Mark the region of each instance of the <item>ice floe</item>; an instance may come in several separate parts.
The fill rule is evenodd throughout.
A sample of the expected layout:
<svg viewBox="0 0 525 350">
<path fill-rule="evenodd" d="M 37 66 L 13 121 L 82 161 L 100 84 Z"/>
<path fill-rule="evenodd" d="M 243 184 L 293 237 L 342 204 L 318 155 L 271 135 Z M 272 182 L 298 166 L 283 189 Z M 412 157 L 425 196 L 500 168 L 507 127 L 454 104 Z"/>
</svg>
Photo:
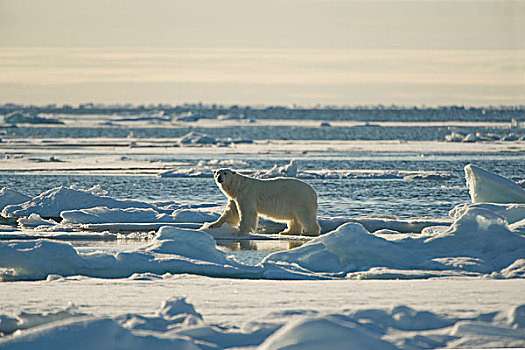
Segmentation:
<svg viewBox="0 0 525 350">
<path fill-rule="evenodd" d="M 271 170 L 258 172 L 255 175 L 255 177 L 262 178 L 270 178 L 283 176 L 286 177 L 297 177 L 298 173 L 298 166 L 296 160 L 292 160 L 289 164 L 282 166 L 275 165 Z"/>
<path fill-rule="evenodd" d="M 208 146 L 213 145 L 223 147 L 229 146 L 233 144 L 249 144 L 254 142 L 250 139 L 233 139 L 229 137 L 225 138 L 216 138 L 206 134 L 198 132 L 192 131 L 187 134 L 183 136 L 179 139 L 179 145 L 184 146 Z"/>
<path fill-rule="evenodd" d="M 81 189 L 67 188 L 62 186 L 45 191 L 32 199 L 19 204 L 9 205 L 3 208 L 2 215 L 6 217 L 15 217 L 28 216 L 34 213 L 38 214 L 42 217 L 49 218 L 53 217 L 55 218 L 60 217 L 61 212 L 74 209 L 81 209 L 102 206 L 110 208 L 155 208 L 154 205 L 143 202 L 131 200 L 119 200 L 99 194 L 100 189 L 96 188 L 85 190 Z"/>
<path fill-rule="evenodd" d="M 205 232 L 167 227 L 162 227 L 159 231 L 157 236 L 148 246 L 130 251 L 113 254 L 104 252 L 86 253 L 80 253 L 67 243 L 42 239 L 34 241 L 0 241 L 0 267 L 5 267 L 1 279 L 7 280 L 26 279 L 32 280 L 39 279 L 44 279 L 50 274 L 66 276 L 77 275 L 84 275 L 92 277 L 113 278 L 128 277 L 135 273 L 142 273 L 149 272 L 157 274 L 172 273 L 190 273 L 209 276 L 223 277 L 254 278 L 260 276 L 260 268 L 242 265 L 230 258 L 222 251 L 217 249 L 214 239 Z"/>
<path fill-rule="evenodd" d="M 482 207 L 476 204 L 456 210 L 455 220 L 449 228 L 420 234 L 372 234 L 357 222 L 349 222 L 326 234 L 312 240 L 297 248 L 268 255 L 260 264 L 253 266 L 240 264 L 232 257 L 218 249 L 212 235 L 198 230 L 189 230 L 166 226 L 161 228 L 155 240 L 144 248 L 124 252 L 87 254 L 78 252 L 70 244 L 45 240 L 0 242 L 0 266 L 6 269 L 3 279 L 44 279 L 48 274 L 71 275 L 79 274 L 94 277 L 127 277 L 135 273 L 190 273 L 221 277 L 287 279 L 364 278 L 421 278 L 445 276 L 491 276 L 495 278 L 509 278 L 524 277 L 525 237 L 519 232 L 511 231 L 504 216 L 500 215 L 489 206 Z"/>
<path fill-rule="evenodd" d="M 17 191 L 7 187 L 5 187 L 0 190 L 0 209 L 2 209 L 9 205 L 16 205 L 27 201 L 31 199 L 31 197 L 25 195 Z"/>
<path fill-rule="evenodd" d="M 4 122 L 7 124 L 63 124 L 63 122 L 57 119 L 45 117 L 39 115 L 22 112 L 13 112 L 4 116 Z"/>
<path fill-rule="evenodd" d="M 514 141 L 523 140 L 524 136 L 519 136 L 514 133 L 510 133 L 503 135 L 496 134 L 492 133 L 482 133 L 478 132 L 474 133 L 465 133 L 454 131 L 444 137 L 447 142 L 464 142 L 466 143 L 484 141 Z"/>
<path fill-rule="evenodd" d="M 525 345 L 523 305 L 514 306 L 510 311 L 498 310 L 490 314 L 474 314 L 470 316 L 455 317 L 424 310 L 417 310 L 404 305 L 398 305 L 391 308 L 367 308 L 344 310 L 334 313 L 309 313 L 305 310 L 297 310 L 296 316 L 268 322 L 254 322 L 244 325 L 229 324 L 223 325 L 205 321 L 205 317 L 186 298 L 174 297 L 164 302 L 158 311 L 149 314 L 125 313 L 111 317 L 90 315 L 80 312 L 73 304 L 61 310 L 43 313 L 21 313 L 17 315 L 0 315 L 0 349 L 29 349 L 37 347 L 43 349 L 69 348 L 73 345 L 77 349 L 224 349 L 228 348 L 245 349 L 320 349 L 339 349 L 343 348 L 364 349 L 432 348 L 459 347 L 521 347 Z"/>
<path fill-rule="evenodd" d="M 6 231 L 1 234 L 5 242 L 0 242 L 0 267 L 4 268 L 3 279 L 43 279 L 50 274 L 63 275 L 81 275 L 106 278 L 128 277 L 136 273 L 188 273 L 219 277 L 281 279 L 386 278 L 423 278 L 445 276 L 487 276 L 495 278 L 522 278 L 525 270 L 525 204 L 513 203 L 461 203 L 450 211 L 450 219 L 413 218 L 409 219 L 369 217 L 320 219 L 323 235 L 296 248 L 270 254 L 260 264 L 245 265 L 216 247 L 216 239 L 280 239 L 270 222 L 261 221 L 267 233 L 240 237 L 234 227 L 226 226 L 219 230 L 207 228 L 206 223 L 213 221 L 219 216 L 220 208 L 206 205 L 186 207 L 167 202 L 154 204 L 145 202 L 113 199 L 98 186 L 88 190 L 58 187 L 19 204 L 9 205 L 4 208 L 3 215 L 17 217 L 19 225 L 27 230 L 20 232 Z M 81 253 L 66 243 L 46 240 L 16 241 L 10 239 L 83 237 L 92 232 L 94 239 L 114 238 L 118 232 L 158 231 L 156 238 L 147 247 L 115 253 Z M 486 193 L 485 197 L 497 192 L 500 187 L 515 193 L 523 190 L 509 180 L 468 165 L 465 169 L 472 194 L 472 182 L 476 183 L 475 193 Z M 5 202 L 25 200 L 22 195 L 6 189 L 2 192 Z M 281 169 L 295 171 L 296 162 Z M 483 192 L 488 185 L 492 190 Z M 477 178 L 481 173 L 483 182 Z"/>
<path fill-rule="evenodd" d="M 474 207 L 462 208 L 462 213 L 448 229 L 431 236 L 422 235 L 397 238 L 392 238 L 388 235 L 373 235 L 358 223 L 347 223 L 332 232 L 314 239 L 300 247 L 287 251 L 273 253 L 265 258 L 262 264 L 278 264 L 282 267 L 293 270 L 295 266 L 317 273 L 354 278 L 412 278 L 436 276 L 455 276 L 459 275 L 470 276 L 491 275 L 498 278 L 523 277 L 523 263 L 519 263 L 510 270 L 506 269 L 525 256 L 525 238 L 522 234 L 510 230 L 504 217 L 486 208 Z"/>
<path fill-rule="evenodd" d="M 394 179 L 417 180 L 449 180 L 452 176 L 451 172 L 441 171 L 425 171 L 385 170 L 378 170 L 372 169 L 368 170 L 354 169 L 347 170 L 343 169 L 334 170 L 330 169 L 310 170 L 305 170 L 299 169 L 298 160 L 291 160 L 288 164 L 282 165 L 275 164 L 271 169 L 265 170 L 244 169 L 239 172 L 249 176 L 261 178 L 270 178 L 283 176 L 288 177 L 295 177 L 301 179 Z M 174 177 L 181 178 L 186 177 L 213 178 L 213 170 L 217 169 L 212 167 L 213 163 L 207 164 L 199 163 L 197 167 L 170 170 L 161 172 L 156 176 L 165 178 Z M 245 168 L 247 164 L 232 161 L 231 163 L 225 162 L 221 163 L 217 162 L 217 166 L 222 166 L 241 167 Z"/>
</svg>

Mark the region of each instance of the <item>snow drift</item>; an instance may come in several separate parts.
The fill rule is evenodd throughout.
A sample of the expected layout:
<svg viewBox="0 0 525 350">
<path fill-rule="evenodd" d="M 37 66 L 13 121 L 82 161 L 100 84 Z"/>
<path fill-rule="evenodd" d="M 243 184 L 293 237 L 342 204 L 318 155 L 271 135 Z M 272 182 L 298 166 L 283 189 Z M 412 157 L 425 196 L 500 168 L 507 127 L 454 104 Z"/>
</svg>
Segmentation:
<svg viewBox="0 0 525 350">
<path fill-rule="evenodd" d="M 11 315 L 0 315 L 0 333 L 8 336 L 0 337 L 0 349 L 48 349 L 65 348 L 86 349 L 221 349 L 229 348 L 244 349 L 324 349 L 339 349 L 343 348 L 364 349 L 431 348 L 494 346 L 523 347 L 525 343 L 523 332 L 525 320 L 523 313 L 525 305 L 517 306 L 509 310 L 499 310 L 491 315 L 475 314 L 471 316 L 453 317 L 422 310 L 416 310 L 404 305 L 398 305 L 388 309 L 358 309 L 329 314 L 318 314 L 299 316 L 278 321 L 253 322 L 244 326 L 234 324 L 220 325 L 206 322 L 201 314 L 184 298 L 176 297 L 165 301 L 156 313 L 148 315 L 131 313 L 118 315 L 114 317 L 97 317 L 80 313 L 73 305 L 57 312 Z"/>
<path fill-rule="evenodd" d="M 19 204 L 6 206 L 2 211 L 2 215 L 6 217 L 17 217 L 28 216 L 34 213 L 47 218 L 53 217 L 55 218 L 60 217 L 60 213 L 68 210 L 90 208 L 101 206 L 112 208 L 156 208 L 154 205 L 143 202 L 131 200 L 118 200 L 105 196 L 99 194 L 100 189 L 96 188 L 85 190 L 81 189 L 67 188 L 61 186 L 44 192 L 38 196 Z"/>
</svg>

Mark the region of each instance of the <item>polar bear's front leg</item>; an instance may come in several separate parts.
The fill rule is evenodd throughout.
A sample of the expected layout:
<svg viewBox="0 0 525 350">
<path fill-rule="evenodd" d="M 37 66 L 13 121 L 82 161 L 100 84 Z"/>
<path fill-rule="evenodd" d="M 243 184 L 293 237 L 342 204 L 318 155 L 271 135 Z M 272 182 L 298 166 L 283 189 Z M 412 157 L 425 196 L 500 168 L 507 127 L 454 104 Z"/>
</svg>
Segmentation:
<svg viewBox="0 0 525 350">
<path fill-rule="evenodd" d="M 246 235 L 252 232 L 255 232 L 257 226 L 258 218 L 257 212 L 256 205 L 255 201 L 251 200 L 238 200 L 238 207 L 240 211 L 240 223 L 238 229 L 238 235 Z"/>
<path fill-rule="evenodd" d="M 225 223 L 229 223 L 233 225 L 233 226 L 237 226 L 239 223 L 240 219 L 239 214 L 236 203 L 233 200 L 229 199 L 228 203 L 224 212 L 218 220 L 214 222 L 209 225 L 210 228 L 219 228 Z"/>
</svg>

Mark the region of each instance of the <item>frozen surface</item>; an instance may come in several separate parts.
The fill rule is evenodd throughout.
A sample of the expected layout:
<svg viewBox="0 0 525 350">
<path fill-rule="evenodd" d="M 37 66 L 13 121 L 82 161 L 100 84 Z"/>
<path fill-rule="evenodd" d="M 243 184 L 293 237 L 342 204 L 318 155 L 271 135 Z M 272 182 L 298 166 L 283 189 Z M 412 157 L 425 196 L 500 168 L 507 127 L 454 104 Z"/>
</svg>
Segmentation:
<svg viewBox="0 0 525 350">
<path fill-rule="evenodd" d="M 17 191 L 7 187 L 5 187 L 0 190 L 0 209 L 2 209 L 9 205 L 16 205 L 27 201 L 32 198 Z"/>
<path fill-rule="evenodd" d="M 522 183 L 525 148 L 522 108 L 482 109 L 446 108 L 433 109 L 373 108 L 339 110 L 321 109 L 189 107 L 170 109 L 162 106 L 132 110 L 94 106 L 59 108 L 17 107 L 26 116 L 51 118 L 62 123 L 51 126 L 24 124 L 0 129 L 0 210 L 0 275 L 0 328 L 0 349 L 69 347 L 124 348 L 290 348 L 307 349 L 352 347 L 361 348 L 524 347 L 524 310 L 525 232 L 525 217 L 520 192 L 512 183 Z M 324 236 L 315 238 L 275 236 L 283 227 L 262 219 L 260 233 L 237 237 L 235 227 L 209 229 L 206 224 L 219 216 L 226 200 L 213 183 L 212 171 L 225 166 L 258 177 L 295 176 L 311 184 L 319 194 L 319 214 Z M 483 200 L 470 200 L 462 173 L 465 169 L 471 192 Z M 13 106 L 0 107 L 11 114 Z"/>
<path fill-rule="evenodd" d="M 471 198 L 473 203 L 482 203 L 486 202 L 491 203 L 525 203 L 525 190 L 521 188 L 518 184 L 506 178 L 473 165 L 470 164 L 465 167 L 465 175 Z"/>
<path fill-rule="evenodd" d="M 159 281 L 144 275 L 128 280 L 111 280 L 103 283 L 98 279 L 73 278 L 65 279 L 56 277 L 38 283 L 39 294 L 25 282 L 3 285 L 4 290 L 14 294 L 14 301 L 1 301 L 3 313 L 0 317 L 0 332 L 7 336 L 0 338 L 0 348 L 13 349 L 27 349 L 35 346 L 62 347 L 74 344 L 116 349 L 125 348 L 141 349 L 166 347 L 206 349 L 247 348 L 276 349 L 285 348 L 316 349 L 322 344 L 323 348 L 338 349 L 351 345 L 357 348 L 370 349 L 465 347 L 523 347 L 525 342 L 523 334 L 524 319 L 522 298 L 511 292 L 524 287 L 521 280 L 487 282 L 479 280 L 448 280 L 444 291 L 444 281 L 331 281 L 316 282 L 248 281 L 228 280 L 219 285 L 215 279 L 187 276 L 165 276 Z M 18 299 L 32 299 L 40 306 L 30 314 L 19 309 Z M 148 290 L 149 298 L 138 304 L 129 301 Z M 299 289 L 302 296 L 300 300 L 294 297 Z M 51 290 L 56 297 L 44 298 Z M 64 299 L 76 302 L 65 306 Z M 190 294 L 189 299 L 176 295 Z M 400 304 L 398 300 L 407 300 L 408 304 Z M 271 294 L 271 299 L 260 297 Z"/>
<path fill-rule="evenodd" d="M 134 250 L 115 253 L 80 253 L 69 244 L 45 240 L 0 242 L 0 266 L 4 268 L 2 277 L 6 280 L 42 279 L 53 274 L 68 276 L 79 274 L 92 277 L 121 278 L 130 276 L 134 273 L 188 273 L 219 277 L 286 279 L 316 279 L 349 278 L 357 279 L 398 278 L 407 279 L 452 276 L 470 276 L 500 278 L 522 278 L 525 270 L 525 238 L 519 229 L 512 232 L 504 215 L 500 215 L 501 207 L 481 206 L 474 204 L 467 207 L 463 206 L 454 211 L 454 221 L 450 227 L 437 230 L 427 230 L 420 234 L 402 234 L 380 230 L 372 234 L 356 221 L 343 224 L 332 231 L 291 250 L 270 254 L 259 264 L 253 266 L 240 263 L 233 257 L 218 249 L 213 236 L 221 238 L 236 231 L 222 228 L 216 233 L 207 228 L 212 235 L 201 231 L 165 226 L 160 229 L 155 239 L 148 246 Z M 514 223 L 523 220 L 523 208 L 519 208 L 509 215 Z"/>
<path fill-rule="evenodd" d="M 424 234 L 399 239 L 391 238 L 391 235 L 371 234 L 358 223 L 349 223 L 328 234 L 315 239 L 298 248 L 289 251 L 274 253 L 267 257 L 263 263 L 277 264 L 291 269 L 298 266 L 317 273 L 342 276 L 353 278 L 423 278 L 437 276 L 468 276 L 491 275 L 496 278 L 508 278 L 523 277 L 525 249 L 525 237 L 517 232 L 510 231 L 504 218 L 486 208 L 473 207 L 465 209 L 448 229 L 429 236 Z"/>
<path fill-rule="evenodd" d="M 32 199 L 17 205 L 10 205 L 5 207 L 1 214 L 6 217 L 13 217 L 28 216 L 33 213 L 38 214 L 42 217 L 60 217 L 61 212 L 73 209 L 91 208 L 97 206 L 103 206 L 111 208 L 126 208 L 130 207 L 137 208 L 150 208 L 154 205 L 142 202 L 130 200 L 118 200 L 100 195 L 96 188 L 86 190 L 60 187 L 51 189 Z"/>
</svg>

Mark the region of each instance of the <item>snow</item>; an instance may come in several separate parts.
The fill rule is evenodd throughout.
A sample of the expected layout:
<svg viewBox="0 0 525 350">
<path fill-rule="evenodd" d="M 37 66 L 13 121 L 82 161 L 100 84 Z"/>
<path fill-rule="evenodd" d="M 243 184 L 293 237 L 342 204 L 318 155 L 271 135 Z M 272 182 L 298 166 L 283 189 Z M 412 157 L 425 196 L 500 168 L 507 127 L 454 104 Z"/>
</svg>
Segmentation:
<svg viewBox="0 0 525 350">
<path fill-rule="evenodd" d="M 479 133 L 481 132 L 473 133 L 467 133 L 467 134 L 455 131 L 445 136 L 446 142 L 463 142 L 468 143 L 486 141 L 484 142 L 493 141 L 506 141 L 504 142 L 512 141 L 516 141 L 520 139 L 517 135 L 513 133 L 509 133 L 504 135 L 503 136 L 491 133 Z"/>
<path fill-rule="evenodd" d="M 288 251 L 276 252 L 266 257 L 262 264 L 274 264 L 290 271 L 298 268 L 303 274 L 305 270 L 327 276 L 339 276 L 349 278 L 416 278 L 436 276 L 479 276 L 490 275 L 496 278 L 518 277 L 522 268 L 521 263 L 509 270 L 507 268 L 525 256 L 525 237 L 518 232 L 511 231 L 503 217 L 485 207 L 465 207 L 448 229 L 431 236 L 421 235 L 409 236 L 402 239 L 392 239 L 391 235 L 373 235 L 358 223 L 346 223 L 334 231 L 314 239 L 300 247 Z"/>
<path fill-rule="evenodd" d="M 474 204 L 454 211 L 454 221 L 448 229 L 427 231 L 423 234 L 383 234 L 380 229 L 377 234 L 371 233 L 358 222 L 347 222 L 333 231 L 313 239 L 297 248 L 270 254 L 261 263 L 254 266 L 240 263 L 217 247 L 213 236 L 232 235 L 233 228 L 227 227 L 216 233 L 209 229 L 210 234 L 203 231 L 166 226 L 160 228 L 155 238 L 149 245 L 129 251 L 114 253 L 80 253 L 69 244 L 45 240 L 0 242 L 0 267 L 7 269 L 2 276 L 6 280 L 45 279 L 50 273 L 67 276 L 79 274 L 93 277 L 112 278 L 128 277 L 135 273 L 189 273 L 220 277 L 261 278 L 275 279 L 382 278 L 402 278 L 407 279 L 452 276 L 487 276 L 495 278 L 510 278 L 523 277 L 525 249 L 525 237 L 518 231 L 511 231 L 505 218 L 499 214 L 502 208 Z M 510 217 L 517 221 L 523 213 L 523 207 L 519 207 Z M 195 218 L 195 213 L 190 211 L 175 211 L 177 215 L 189 215 L 189 219 Z M 34 224 L 41 224 L 40 219 L 33 217 Z"/>
<path fill-rule="evenodd" d="M 80 189 L 68 188 L 61 186 L 44 192 L 38 196 L 20 204 L 7 206 L 2 210 L 2 215 L 6 217 L 13 217 L 28 216 L 34 213 L 38 214 L 42 217 L 60 217 L 60 213 L 64 211 L 78 209 L 90 208 L 98 206 L 104 206 L 110 208 L 151 208 L 155 206 L 147 203 L 131 200 L 118 200 L 97 194 L 97 189 L 90 189 L 86 190 Z"/>
<path fill-rule="evenodd" d="M 38 115 L 33 115 L 28 113 L 20 112 L 13 112 L 4 116 L 4 122 L 7 124 L 63 124 L 63 122 L 57 119 L 51 118 L 42 117 Z"/>
<path fill-rule="evenodd" d="M 25 195 L 17 191 L 7 187 L 5 187 L 0 190 L 0 209 L 4 209 L 6 206 L 11 205 L 16 205 L 27 201 L 31 199 L 31 197 Z"/>
<path fill-rule="evenodd" d="M 234 144 L 250 144 L 254 141 L 250 139 L 238 139 L 226 138 L 218 139 L 203 133 L 192 131 L 179 139 L 179 144 L 182 146 L 211 146 L 213 145 L 221 147 L 227 147 Z"/>
<path fill-rule="evenodd" d="M 321 348 L 326 349 L 340 349 L 344 348 L 359 349 L 397 349 L 394 345 L 380 339 L 369 331 L 366 326 L 358 323 L 354 320 L 340 315 L 326 315 L 328 316 L 315 317 L 297 320 L 284 326 L 266 340 L 259 348 L 260 350 L 283 349 L 288 349 L 292 350 L 297 349 L 313 350 Z"/>
<path fill-rule="evenodd" d="M 310 170 L 303 170 L 299 169 L 299 162 L 293 158 L 288 164 L 282 165 L 275 164 L 270 170 L 259 170 L 247 169 L 239 170 L 239 172 L 249 176 L 260 178 L 291 177 L 302 179 L 395 179 L 418 180 L 446 180 L 450 179 L 452 175 L 448 172 L 430 171 L 410 171 L 388 170 L 348 170 L 344 169 L 332 170 L 328 169 Z M 197 167 L 193 167 L 184 169 L 174 169 L 162 172 L 157 175 L 158 177 L 173 178 L 195 177 L 202 178 L 213 178 L 213 171 L 220 167 L 247 167 L 247 163 L 233 160 L 225 161 L 199 162 Z"/>
<path fill-rule="evenodd" d="M 518 184 L 506 178 L 473 165 L 471 164 L 465 166 L 465 176 L 470 195 L 473 203 L 525 203 L 525 190 L 521 188 Z"/>
<path fill-rule="evenodd" d="M 27 227 L 48 226 L 52 226 L 57 225 L 55 224 L 57 223 L 52 220 L 45 220 L 40 217 L 41 216 L 35 213 L 31 213 L 27 218 L 22 217 L 18 219 L 18 222 L 20 226 Z"/>
<path fill-rule="evenodd" d="M 219 324 L 184 297 L 173 297 L 163 301 L 158 311 L 145 313 L 132 312 L 124 313 L 120 308 L 115 315 L 94 315 L 80 311 L 73 304 L 57 311 L 27 314 L 23 312 L 16 315 L 0 315 L 0 332 L 8 335 L 0 339 L 0 349 L 30 349 L 36 347 L 46 349 L 75 347 L 80 349 L 89 348 L 128 349 L 168 348 L 185 349 L 254 349 L 316 349 L 320 347 L 328 349 L 354 348 L 361 349 L 433 348 L 444 347 L 512 346 L 519 347 L 525 343 L 523 332 L 523 310 L 525 305 L 493 310 L 488 313 L 455 314 L 451 315 L 415 309 L 406 305 L 397 305 L 390 307 L 353 307 L 329 313 L 305 308 L 283 310 L 279 313 L 271 313 L 248 322 Z M 41 287 L 63 289 L 64 281 L 51 280 Z M 205 303 L 198 303 L 206 311 L 226 313 L 220 309 L 222 304 L 212 307 Z M 260 302 L 253 299 L 243 299 L 240 303 L 246 311 L 249 304 Z M 80 281 L 77 288 L 89 286 L 89 281 Z M 270 286 L 255 282 L 265 291 L 270 290 Z M 276 298 L 282 299 L 285 291 L 274 293 Z M 193 290 L 195 282 L 189 280 L 187 285 Z M 217 288 L 222 296 L 227 289 Z"/>
<path fill-rule="evenodd" d="M 289 164 L 282 166 L 275 165 L 271 170 L 259 172 L 255 174 L 255 177 L 262 178 L 270 178 L 283 176 L 286 177 L 297 177 L 298 169 L 297 161 L 292 159 Z"/>
<path fill-rule="evenodd" d="M 260 348 L 335 349 L 352 346 L 356 348 L 415 348 L 524 346 L 525 307 L 523 297 L 515 291 L 523 290 L 525 274 L 525 202 L 519 200 L 523 191 L 509 180 L 469 164 L 464 170 L 474 203 L 461 203 L 450 211 L 450 219 L 417 218 L 345 217 L 320 219 L 323 236 L 300 241 L 301 246 L 267 255 L 262 262 L 250 264 L 217 244 L 220 239 L 277 240 L 276 235 L 265 233 L 237 237 L 235 228 L 226 225 L 218 229 L 209 229 L 205 223 L 216 220 L 222 208 L 215 206 L 184 206 L 173 203 L 153 203 L 112 198 L 99 187 L 88 189 L 57 187 L 32 198 L 7 188 L 0 192 L 3 215 L 18 218 L 19 230 L 1 230 L 0 255 L 0 293 L 9 297 L 0 299 L 0 348 L 10 349 L 75 347 L 122 348 Z M 446 172 L 405 172 L 393 170 L 300 170 L 296 160 L 258 173 L 262 177 L 285 176 L 328 179 L 354 178 L 443 180 L 452 175 Z M 119 231 L 155 231 L 155 237 L 138 247 L 117 251 L 85 251 L 64 240 L 87 239 L 115 239 Z M 247 162 L 232 159 L 204 161 L 191 170 L 195 176 L 211 177 L 210 167 L 249 167 Z M 178 169 L 180 176 L 190 176 L 187 169 Z M 155 314 L 151 310 L 162 301 L 162 306 Z M 63 305 L 73 299 L 78 307 Z M 255 176 L 257 170 L 243 169 Z M 31 312 L 20 311 L 22 307 L 31 308 Z M 49 217 L 63 219 L 58 224 Z"/>
</svg>

